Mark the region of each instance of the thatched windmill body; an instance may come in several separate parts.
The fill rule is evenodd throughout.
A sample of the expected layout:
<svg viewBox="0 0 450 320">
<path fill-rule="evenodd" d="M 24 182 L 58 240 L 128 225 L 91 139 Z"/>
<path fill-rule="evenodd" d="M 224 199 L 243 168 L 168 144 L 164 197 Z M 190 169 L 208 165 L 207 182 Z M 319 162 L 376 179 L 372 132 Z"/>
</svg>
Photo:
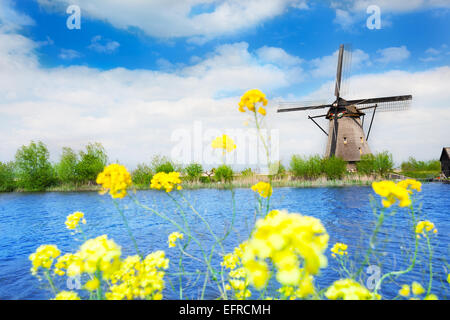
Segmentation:
<svg viewBox="0 0 450 320">
<path fill-rule="evenodd" d="M 372 126 L 376 111 L 398 111 L 408 109 L 413 96 L 407 95 L 351 100 L 346 100 L 342 98 L 341 85 L 343 78 L 343 65 L 350 67 L 351 56 L 351 52 L 341 45 L 339 50 L 336 79 L 335 94 L 336 100 L 331 104 L 322 104 L 307 106 L 298 102 L 280 102 L 278 112 L 285 112 L 324 109 L 328 108 L 328 113 L 314 116 L 308 116 L 328 137 L 327 145 L 325 155 L 327 157 L 335 156 L 343 159 L 351 164 L 360 160 L 362 155 L 371 153 L 367 142 Z M 314 119 L 323 117 L 329 120 L 329 128 L 327 133 Z M 372 113 L 367 135 L 364 131 L 364 121 L 366 113 Z"/>
</svg>

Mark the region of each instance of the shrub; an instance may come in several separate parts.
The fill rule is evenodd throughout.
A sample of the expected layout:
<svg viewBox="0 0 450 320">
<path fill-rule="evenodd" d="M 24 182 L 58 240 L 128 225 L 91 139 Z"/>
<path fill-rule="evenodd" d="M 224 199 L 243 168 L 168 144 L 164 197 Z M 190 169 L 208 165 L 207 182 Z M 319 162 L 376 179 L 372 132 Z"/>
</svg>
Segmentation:
<svg viewBox="0 0 450 320">
<path fill-rule="evenodd" d="M 152 158 L 151 163 L 151 168 L 152 170 L 155 174 L 161 172 L 169 173 L 175 171 L 180 171 L 179 168 L 175 168 L 178 167 L 168 158 L 169 157 L 156 155 Z"/>
<path fill-rule="evenodd" d="M 394 164 L 392 156 L 389 152 L 385 151 L 375 155 L 375 169 L 378 174 L 382 176 L 384 176 L 391 172 Z"/>
<path fill-rule="evenodd" d="M 306 158 L 297 155 L 293 155 L 291 159 L 290 166 L 292 172 L 295 177 L 309 179 L 315 179 L 319 177 L 322 173 L 322 169 L 321 158 L 317 155 Z"/>
<path fill-rule="evenodd" d="M 326 176 L 329 180 L 341 179 L 345 175 L 346 171 L 347 162 L 340 158 L 332 156 L 333 157 L 328 158 L 324 158 L 322 161 L 322 169 Z"/>
<path fill-rule="evenodd" d="M 370 175 L 376 172 L 375 160 L 375 156 L 372 154 L 365 154 L 361 156 L 361 160 L 356 164 L 358 173 L 363 174 Z"/>
<path fill-rule="evenodd" d="M 70 148 L 64 146 L 62 153 L 59 163 L 56 164 L 55 169 L 57 177 L 60 182 L 67 183 L 76 183 L 78 179 L 76 170 L 78 161 L 78 157 L 76 153 Z"/>
<path fill-rule="evenodd" d="M 0 162 L 0 192 L 9 192 L 14 190 L 15 188 L 14 171 L 14 163 L 12 162 L 4 163 Z"/>
<path fill-rule="evenodd" d="M 52 185 L 55 181 L 55 174 L 52 166 L 49 160 L 49 152 L 45 144 L 40 141 L 36 143 L 32 141 L 29 146 L 23 146 L 17 150 L 15 157 L 15 167 L 17 175 L 17 183 L 18 187 L 28 190 L 43 190 Z"/>
<path fill-rule="evenodd" d="M 80 159 L 76 166 L 76 170 L 77 180 L 83 183 L 95 183 L 98 173 L 102 172 L 107 162 L 107 155 L 105 150 L 100 143 L 91 143 L 86 146 L 86 151 L 80 151 Z"/>
<path fill-rule="evenodd" d="M 251 177 L 254 176 L 255 173 L 253 172 L 251 168 L 247 168 L 241 171 L 241 176 L 247 178 L 247 177 Z"/>
<path fill-rule="evenodd" d="M 198 181 L 201 176 L 203 172 L 203 168 L 202 165 L 195 163 L 189 165 L 183 170 L 186 172 L 187 176 L 187 180 L 192 181 Z"/>
<path fill-rule="evenodd" d="M 150 166 L 145 164 L 138 164 L 137 168 L 132 172 L 132 180 L 134 184 L 139 185 L 149 185 L 153 176 L 153 172 Z"/>
<path fill-rule="evenodd" d="M 217 182 L 218 181 L 227 182 L 231 182 L 233 177 L 233 171 L 231 167 L 226 165 L 221 165 L 215 170 L 215 174 L 214 176 Z"/>
<path fill-rule="evenodd" d="M 441 169 L 440 161 L 439 160 L 419 161 L 418 161 L 412 157 L 409 157 L 408 161 L 404 162 L 402 162 L 401 167 L 402 171 L 409 171 L 407 172 L 416 171 L 440 171 Z"/>
<path fill-rule="evenodd" d="M 212 182 L 211 177 L 207 176 L 200 176 L 199 181 L 202 183 L 210 183 Z"/>
</svg>

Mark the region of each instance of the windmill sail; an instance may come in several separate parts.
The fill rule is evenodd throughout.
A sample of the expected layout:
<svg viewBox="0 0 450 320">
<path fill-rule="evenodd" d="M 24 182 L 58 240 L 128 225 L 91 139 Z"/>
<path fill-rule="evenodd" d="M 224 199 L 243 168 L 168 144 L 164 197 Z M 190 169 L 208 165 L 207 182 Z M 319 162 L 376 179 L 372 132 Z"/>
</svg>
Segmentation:
<svg viewBox="0 0 450 320">
<path fill-rule="evenodd" d="M 355 105 L 359 111 L 366 113 L 371 113 L 374 109 L 375 104 L 376 106 L 376 112 L 385 112 L 402 111 L 407 110 L 410 108 L 412 100 L 412 95 L 406 95 L 404 96 L 385 97 L 379 98 L 375 98 L 354 100 L 350 100 L 345 103 L 351 105 Z"/>
</svg>

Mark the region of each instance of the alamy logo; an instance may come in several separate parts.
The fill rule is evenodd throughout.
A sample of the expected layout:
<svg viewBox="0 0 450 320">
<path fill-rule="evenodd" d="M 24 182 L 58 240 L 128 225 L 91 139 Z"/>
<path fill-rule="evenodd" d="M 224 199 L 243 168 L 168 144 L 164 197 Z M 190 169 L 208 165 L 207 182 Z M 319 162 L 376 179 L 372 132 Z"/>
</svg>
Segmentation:
<svg viewBox="0 0 450 320">
<path fill-rule="evenodd" d="M 69 30 L 77 29 L 81 29 L 81 10 L 79 6 L 75 5 L 71 5 L 67 8 L 66 13 L 71 15 L 66 19 L 66 25 Z"/>
<path fill-rule="evenodd" d="M 371 14 L 367 19 L 366 24 L 368 29 L 372 30 L 375 29 L 381 29 L 381 10 L 379 6 L 375 5 L 371 5 L 366 9 L 367 14 Z"/>
<path fill-rule="evenodd" d="M 369 265 L 366 270 L 367 274 L 370 274 L 366 282 L 366 287 L 371 290 L 375 288 L 376 285 L 380 279 L 381 271 L 380 267 L 376 265 Z"/>
</svg>

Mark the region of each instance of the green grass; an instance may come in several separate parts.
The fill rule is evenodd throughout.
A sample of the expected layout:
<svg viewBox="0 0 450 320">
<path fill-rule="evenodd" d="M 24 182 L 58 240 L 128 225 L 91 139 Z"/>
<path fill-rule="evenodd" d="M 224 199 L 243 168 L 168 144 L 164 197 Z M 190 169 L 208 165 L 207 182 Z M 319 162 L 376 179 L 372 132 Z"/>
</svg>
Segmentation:
<svg viewBox="0 0 450 320">
<path fill-rule="evenodd" d="M 411 178 L 418 179 L 432 179 L 437 177 L 440 175 L 440 171 L 432 170 L 430 171 L 403 171 L 398 174 L 400 174 Z"/>
</svg>

